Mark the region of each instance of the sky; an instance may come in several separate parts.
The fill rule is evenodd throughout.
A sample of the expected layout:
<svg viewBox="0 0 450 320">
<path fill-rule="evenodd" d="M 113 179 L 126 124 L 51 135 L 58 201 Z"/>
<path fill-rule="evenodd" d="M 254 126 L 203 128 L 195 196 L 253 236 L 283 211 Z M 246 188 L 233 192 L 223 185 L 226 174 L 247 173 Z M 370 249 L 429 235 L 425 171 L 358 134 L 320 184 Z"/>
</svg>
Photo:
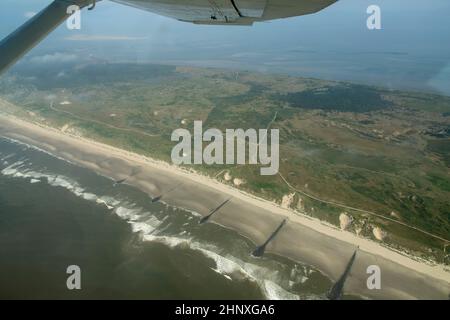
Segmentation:
<svg viewBox="0 0 450 320">
<path fill-rule="evenodd" d="M 64 24 L 54 32 L 28 56 L 60 54 L 91 55 L 113 61 L 156 62 L 257 70 L 263 72 L 273 72 L 340 80 L 347 80 L 374 84 L 381 83 L 391 88 L 403 87 L 414 89 L 436 91 L 450 95 L 450 20 L 448 16 L 450 9 L 450 0 L 341 0 L 321 12 L 311 15 L 258 23 L 251 27 L 221 26 L 201 26 L 178 21 L 106 0 L 102 0 L 94 11 L 82 11 L 82 30 L 68 30 Z M 0 38 L 4 37 L 27 20 L 33 14 L 49 4 L 51 0 L 2 0 L 0 4 Z M 382 30 L 368 30 L 366 26 L 367 7 L 374 4 L 381 8 Z"/>
</svg>

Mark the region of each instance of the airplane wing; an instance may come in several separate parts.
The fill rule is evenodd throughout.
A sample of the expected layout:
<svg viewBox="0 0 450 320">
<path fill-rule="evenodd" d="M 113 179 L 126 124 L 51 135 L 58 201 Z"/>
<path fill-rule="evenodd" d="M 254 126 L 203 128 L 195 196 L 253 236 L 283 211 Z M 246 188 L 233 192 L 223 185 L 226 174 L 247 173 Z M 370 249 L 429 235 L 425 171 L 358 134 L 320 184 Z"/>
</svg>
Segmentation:
<svg viewBox="0 0 450 320">
<path fill-rule="evenodd" d="M 332 4 L 338 0 L 112 0 L 112 1 L 126 5 L 135 7 L 179 20 L 199 24 L 244 25 L 250 25 L 258 21 L 264 21 L 308 14 L 317 12 Z M 54 0 L 51 4 L 15 31 L 0 42 L 0 74 L 13 64 L 29 51 L 65 20 L 71 15 L 67 13 L 67 9 L 71 4 L 82 8 L 101 0 Z"/>
<path fill-rule="evenodd" d="M 338 0 L 183 0 L 111 0 L 111 1 L 149 11 L 182 21 L 200 24 L 231 25 L 251 25 L 255 22 L 305 15 L 317 12 L 336 2 Z"/>
</svg>

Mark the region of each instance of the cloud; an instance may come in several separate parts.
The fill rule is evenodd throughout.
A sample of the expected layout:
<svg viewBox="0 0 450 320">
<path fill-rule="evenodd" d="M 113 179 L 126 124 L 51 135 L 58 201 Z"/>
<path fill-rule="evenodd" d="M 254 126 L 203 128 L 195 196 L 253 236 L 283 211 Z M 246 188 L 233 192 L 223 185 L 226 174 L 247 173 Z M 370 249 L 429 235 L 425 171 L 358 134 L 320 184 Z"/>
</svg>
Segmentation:
<svg viewBox="0 0 450 320">
<path fill-rule="evenodd" d="M 32 57 L 30 60 L 31 63 L 41 64 L 58 63 L 64 63 L 73 62 L 78 60 L 78 56 L 74 54 L 56 52 L 56 53 L 39 56 Z"/>
<path fill-rule="evenodd" d="M 80 34 L 78 35 L 74 35 L 64 38 L 65 40 L 74 41 L 131 41 L 146 40 L 149 38 L 145 37 L 133 37 L 129 36 L 111 35 L 86 35 Z"/>
<path fill-rule="evenodd" d="M 28 11 L 29 12 L 25 12 L 24 15 L 26 18 L 31 18 L 37 14 L 36 12 Z"/>
</svg>

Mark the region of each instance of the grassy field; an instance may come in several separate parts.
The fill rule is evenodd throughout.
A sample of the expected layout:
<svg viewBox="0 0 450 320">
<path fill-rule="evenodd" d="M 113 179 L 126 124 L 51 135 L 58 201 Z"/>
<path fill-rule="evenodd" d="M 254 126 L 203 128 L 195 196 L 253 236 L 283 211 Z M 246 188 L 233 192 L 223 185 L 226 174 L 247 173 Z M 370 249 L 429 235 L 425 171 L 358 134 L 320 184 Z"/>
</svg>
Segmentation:
<svg viewBox="0 0 450 320">
<path fill-rule="evenodd" d="M 230 184 L 233 180 L 225 180 L 224 173 L 245 182 L 238 187 L 267 199 L 281 203 L 284 196 L 294 193 L 293 200 L 287 205 L 299 211 L 339 226 L 339 215 L 344 211 L 354 219 L 349 229 L 364 236 L 373 238 L 373 229 L 376 225 L 388 233 L 383 241 L 393 246 L 407 249 L 422 257 L 431 257 L 440 262 L 449 263 L 449 258 L 443 250 L 444 242 L 395 222 L 413 226 L 446 239 L 450 239 L 450 135 L 450 98 L 433 94 L 395 91 L 341 82 L 334 82 L 275 75 L 207 69 L 153 65 L 137 65 L 99 63 L 90 65 L 71 64 L 40 67 L 21 66 L 0 80 L 0 97 L 22 107 L 11 111 L 21 116 L 59 128 L 70 133 L 84 136 L 170 162 L 170 154 L 175 143 L 169 139 L 173 129 L 186 128 L 192 132 L 194 120 L 202 120 L 204 129 L 248 128 L 263 129 L 269 126 L 280 130 L 280 175 L 260 176 L 258 165 L 235 165 L 191 166 L 196 170 Z M 342 208 L 339 204 L 376 213 L 385 219 L 360 211 Z"/>
</svg>

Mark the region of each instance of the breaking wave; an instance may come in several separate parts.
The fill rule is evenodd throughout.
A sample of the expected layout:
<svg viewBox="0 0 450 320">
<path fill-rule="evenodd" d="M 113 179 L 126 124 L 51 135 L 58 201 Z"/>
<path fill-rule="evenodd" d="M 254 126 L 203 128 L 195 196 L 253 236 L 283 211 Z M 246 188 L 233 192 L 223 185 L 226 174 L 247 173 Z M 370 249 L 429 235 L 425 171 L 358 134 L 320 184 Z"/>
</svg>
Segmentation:
<svg viewBox="0 0 450 320">
<path fill-rule="evenodd" d="M 198 242 L 192 239 L 169 236 L 147 235 L 143 235 L 143 241 L 159 242 L 173 248 L 178 247 L 187 247 L 193 250 L 199 251 L 215 262 L 215 268 L 212 270 L 230 280 L 238 280 L 247 279 L 257 284 L 261 289 L 266 298 L 270 300 L 299 300 L 300 296 L 287 291 L 276 283 L 279 279 L 277 271 L 271 270 L 242 260 L 230 255 L 222 255 L 216 252 L 220 249 L 214 246 Z M 301 297 L 305 299 L 310 297 Z M 313 295 L 311 298 L 314 299 Z"/>
<path fill-rule="evenodd" d="M 52 186 L 64 188 L 82 199 L 102 205 L 130 224 L 133 232 L 139 233 L 143 241 L 162 243 L 170 248 L 183 247 L 198 251 L 215 262 L 215 267 L 211 269 L 229 280 L 238 280 L 247 279 L 257 284 L 267 299 L 299 299 L 299 296 L 288 291 L 276 283 L 280 281 L 278 271 L 247 262 L 229 254 L 219 254 L 221 249 L 213 245 L 196 241 L 191 237 L 187 237 L 190 233 L 183 231 L 177 236 L 170 236 L 161 234 L 168 226 L 161 227 L 168 215 L 163 219 L 159 219 L 144 209 L 126 201 L 122 201 L 109 196 L 101 195 L 86 191 L 78 182 L 66 176 L 36 171 L 28 167 L 27 159 L 20 159 L 0 171 L 2 175 L 16 178 L 27 179 L 31 184 L 45 182 Z M 297 270 L 293 270 L 291 275 L 292 283 L 304 282 L 306 278 L 298 278 Z M 198 213 L 191 212 L 188 221 L 192 220 L 192 216 L 197 216 Z M 6 156 L 0 160 L 5 161 L 13 156 Z M 176 209 L 187 211 L 181 208 Z"/>
</svg>

